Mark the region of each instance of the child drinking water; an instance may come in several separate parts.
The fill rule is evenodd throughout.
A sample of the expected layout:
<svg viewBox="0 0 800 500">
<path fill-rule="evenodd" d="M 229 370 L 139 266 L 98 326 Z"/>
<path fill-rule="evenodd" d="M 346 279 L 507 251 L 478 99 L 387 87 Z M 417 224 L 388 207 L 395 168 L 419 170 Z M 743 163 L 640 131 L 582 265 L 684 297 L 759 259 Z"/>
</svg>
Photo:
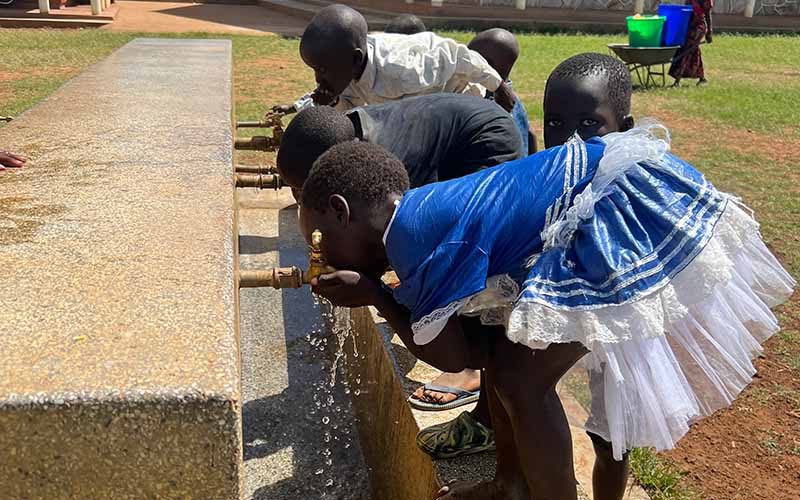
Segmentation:
<svg viewBox="0 0 800 500">
<path fill-rule="evenodd" d="M 383 146 L 401 160 L 408 172 L 412 187 L 461 176 L 522 157 L 521 143 L 511 116 L 495 104 L 479 97 L 445 93 L 421 96 L 369 106 L 356 108 L 344 114 L 330 107 L 314 107 L 303 110 L 290 122 L 283 136 L 277 157 L 277 167 L 282 179 L 295 190 L 300 190 L 315 160 L 335 144 L 356 140 L 370 142 Z"/>
<path fill-rule="evenodd" d="M 274 110 L 282 113 L 295 112 L 312 105 L 334 105 L 342 111 L 358 106 L 380 103 L 416 95 L 444 92 L 465 93 L 482 97 L 486 90 L 495 92 L 495 101 L 509 112 L 514 106 L 513 96 L 495 70 L 477 53 L 451 39 L 440 37 L 430 32 L 405 35 L 378 33 L 368 34 L 367 23 L 361 14 L 347 6 L 336 4 L 322 8 L 312 19 L 302 35 L 300 46 L 301 59 L 313 70 L 318 87 L 315 91 L 302 97 L 292 105 L 276 106 Z"/>
<path fill-rule="evenodd" d="M 751 360 L 761 352 L 760 344 L 779 329 L 769 308 L 789 298 L 795 283 L 763 244 L 756 223 L 734 197 L 716 190 L 697 170 L 668 153 L 668 135 L 663 127 L 647 126 L 588 140 L 574 136 L 562 146 L 468 176 L 407 191 L 409 178 L 401 162 L 377 145 L 355 142 L 336 145 L 316 162 L 301 192 L 300 223 L 307 239 L 315 228 L 324 233 L 323 254 L 338 271 L 315 280 L 314 291 L 341 306 L 375 305 L 415 356 L 445 371 L 456 372 L 468 367 L 485 369 L 485 384 L 497 445 L 497 475 L 490 483 L 447 485 L 438 496 L 449 499 L 524 498 L 576 498 L 569 428 L 554 385 L 582 356 L 601 381 L 591 387 L 593 399 L 604 403 L 594 407 L 586 428 L 610 443 L 616 460 L 633 447 L 671 448 L 688 430 L 689 424 L 731 403 L 755 374 Z M 391 292 L 378 281 L 388 265 L 394 269 L 402 284 Z M 490 333 L 479 324 L 499 325 Z"/>
</svg>

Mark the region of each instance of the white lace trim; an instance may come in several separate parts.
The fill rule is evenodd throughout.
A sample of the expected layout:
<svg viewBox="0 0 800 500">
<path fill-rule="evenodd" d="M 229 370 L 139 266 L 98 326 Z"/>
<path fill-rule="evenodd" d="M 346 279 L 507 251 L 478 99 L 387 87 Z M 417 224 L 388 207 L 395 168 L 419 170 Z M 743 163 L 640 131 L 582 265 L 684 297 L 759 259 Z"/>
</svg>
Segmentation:
<svg viewBox="0 0 800 500">
<path fill-rule="evenodd" d="M 506 325 L 512 306 L 519 294 L 519 287 L 516 282 L 507 275 L 498 275 L 487 279 L 486 288 L 480 292 L 453 302 L 444 307 L 433 311 L 411 325 L 416 345 L 423 345 L 432 341 L 442 330 L 452 315 L 457 313 L 472 316 L 480 316 L 483 324 L 492 325 Z"/>
<path fill-rule="evenodd" d="M 690 308 L 711 296 L 717 286 L 726 284 L 736 277 L 746 277 L 745 281 L 754 284 L 754 291 L 767 305 L 772 306 L 785 300 L 791 295 L 795 282 L 763 244 L 756 221 L 734 203 L 729 203 L 716 226 L 714 234 L 706 246 L 691 263 L 662 288 L 641 299 L 623 304 L 588 310 L 555 310 L 545 303 L 532 299 L 519 301 L 511 312 L 507 326 L 507 336 L 513 341 L 522 343 L 534 348 L 541 348 L 551 343 L 563 343 L 577 341 L 589 346 L 595 343 L 612 343 L 663 336 L 668 326 L 686 317 Z"/>
</svg>

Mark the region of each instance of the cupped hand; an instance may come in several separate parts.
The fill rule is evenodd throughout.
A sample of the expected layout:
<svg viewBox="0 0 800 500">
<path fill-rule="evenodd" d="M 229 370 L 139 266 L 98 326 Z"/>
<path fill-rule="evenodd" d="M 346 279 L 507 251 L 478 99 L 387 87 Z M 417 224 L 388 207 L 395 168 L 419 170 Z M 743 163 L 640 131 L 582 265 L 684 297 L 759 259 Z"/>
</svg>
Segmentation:
<svg viewBox="0 0 800 500">
<path fill-rule="evenodd" d="M 286 104 L 284 105 L 276 105 L 271 108 L 272 112 L 282 115 L 285 115 L 293 113 L 296 111 L 293 104 Z"/>
<path fill-rule="evenodd" d="M 334 105 L 337 99 L 337 96 L 332 94 L 330 91 L 322 89 L 318 87 L 312 94 L 312 99 L 316 105 Z"/>
<path fill-rule="evenodd" d="M 336 271 L 329 274 L 322 275 L 312 280 L 312 291 L 328 300 L 335 306 L 350 307 L 359 307 L 374 304 L 380 291 L 380 286 L 377 282 L 366 276 L 354 271 Z"/>
</svg>

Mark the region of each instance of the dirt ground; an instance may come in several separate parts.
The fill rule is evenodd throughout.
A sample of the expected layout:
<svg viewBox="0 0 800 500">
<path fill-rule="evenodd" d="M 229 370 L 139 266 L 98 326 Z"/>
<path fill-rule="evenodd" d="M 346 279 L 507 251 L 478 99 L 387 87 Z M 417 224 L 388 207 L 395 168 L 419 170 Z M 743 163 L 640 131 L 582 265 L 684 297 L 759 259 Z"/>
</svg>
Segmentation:
<svg viewBox="0 0 800 500">
<path fill-rule="evenodd" d="M 112 31 L 129 31 L 153 33 L 184 33 L 188 32 L 227 33 L 257 35 L 279 34 L 284 35 L 300 35 L 307 21 L 265 9 L 256 5 L 203 4 L 188 2 L 173 2 L 117 1 L 120 9 L 113 23 L 103 28 Z"/>
<path fill-rule="evenodd" d="M 690 484 L 697 498 L 710 499 L 782 499 L 800 498 L 800 385 L 800 381 L 793 374 L 793 367 L 782 356 L 782 339 L 780 334 L 765 344 L 765 353 L 756 363 L 758 373 L 749 387 L 730 407 L 693 426 L 676 450 L 666 454 L 682 469 L 688 472 L 685 482 Z M 783 329 L 796 331 L 800 326 L 800 318 L 795 317 L 783 323 Z M 795 301 L 800 298 L 796 292 Z"/>
</svg>

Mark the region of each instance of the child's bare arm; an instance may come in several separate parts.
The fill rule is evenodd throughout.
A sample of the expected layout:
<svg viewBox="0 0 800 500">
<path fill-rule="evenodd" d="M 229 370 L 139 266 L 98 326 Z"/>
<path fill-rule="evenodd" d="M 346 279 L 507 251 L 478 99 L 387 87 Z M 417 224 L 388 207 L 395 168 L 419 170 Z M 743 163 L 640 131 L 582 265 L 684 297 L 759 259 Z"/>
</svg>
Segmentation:
<svg viewBox="0 0 800 500">
<path fill-rule="evenodd" d="M 312 281 L 313 291 L 329 300 L 335 305 L 347 307 L 358 307 L 373 304 L 383 315 L 408 348 L 416 357 L 441 370 L 449 372 L 459 372 L 467 366 L 469 357 L 468 345 L 458 320 L 453 316 L 439 334 L 430 342 L 422 346 L 415 344 L 411 323 L 411 314 L 407 309 L 395 301 L 393 295 L 374 280 L 362 274 L 352 271 L 337 271 Z"/>
</svg>

